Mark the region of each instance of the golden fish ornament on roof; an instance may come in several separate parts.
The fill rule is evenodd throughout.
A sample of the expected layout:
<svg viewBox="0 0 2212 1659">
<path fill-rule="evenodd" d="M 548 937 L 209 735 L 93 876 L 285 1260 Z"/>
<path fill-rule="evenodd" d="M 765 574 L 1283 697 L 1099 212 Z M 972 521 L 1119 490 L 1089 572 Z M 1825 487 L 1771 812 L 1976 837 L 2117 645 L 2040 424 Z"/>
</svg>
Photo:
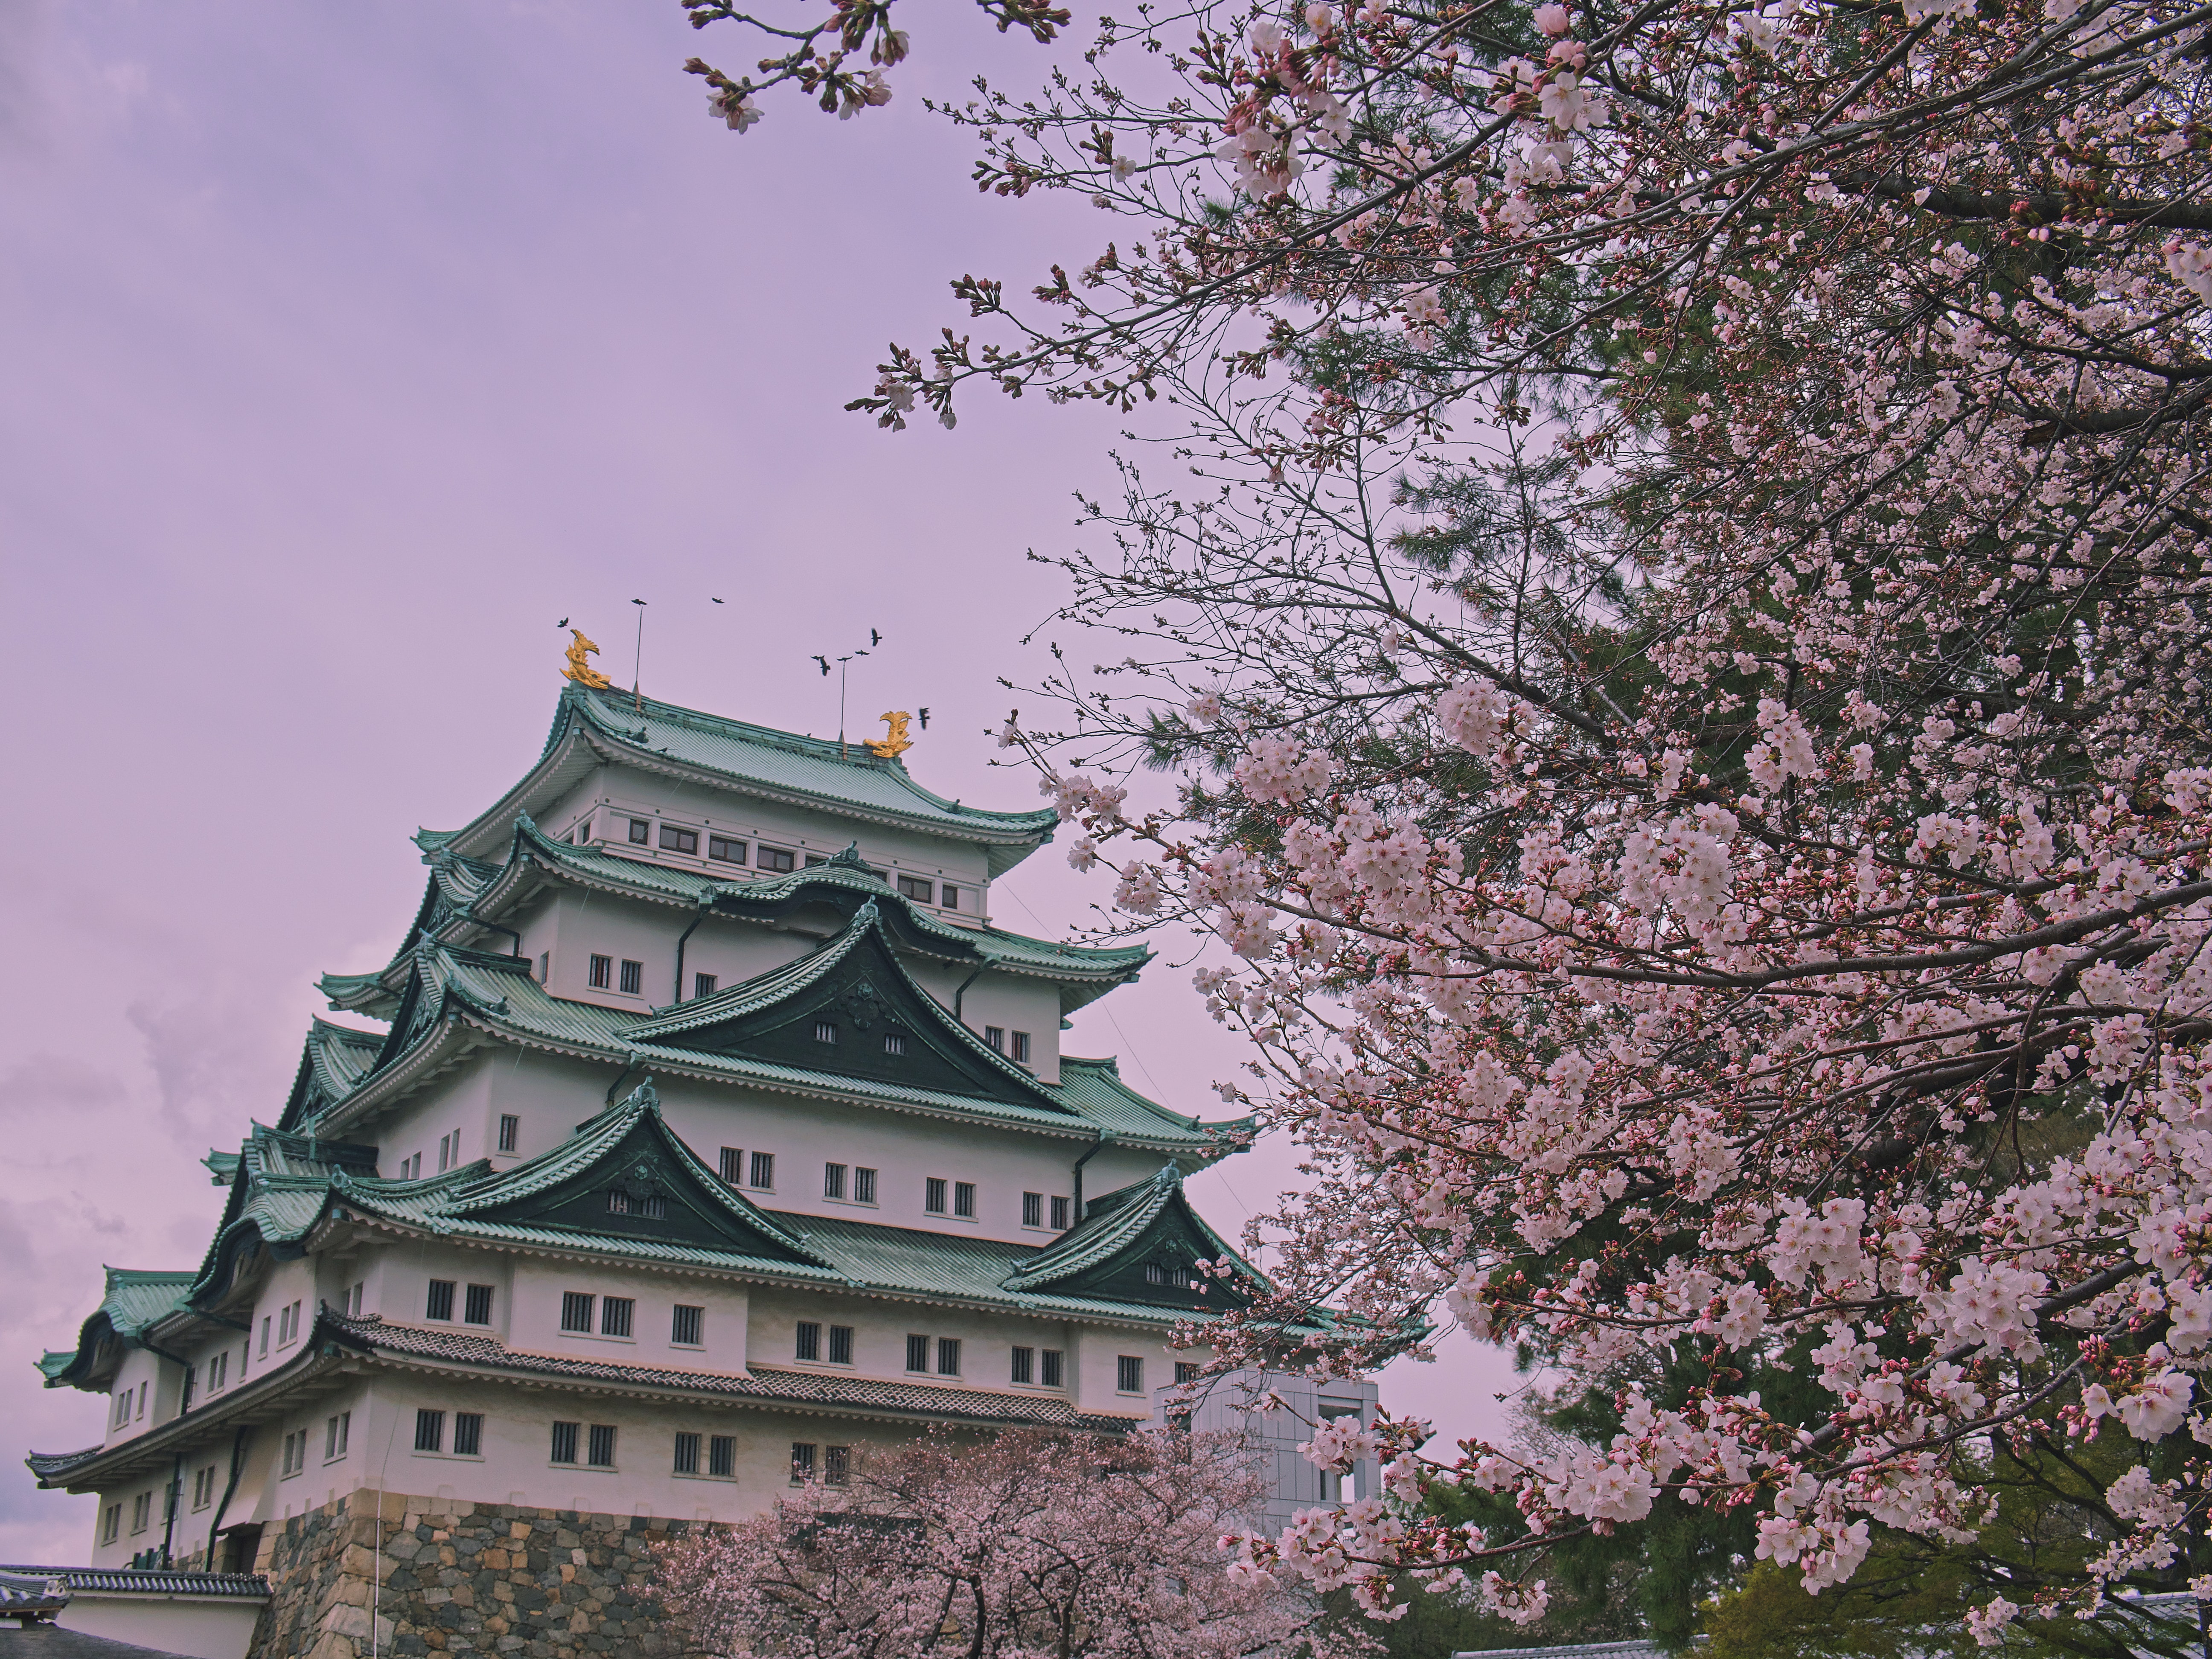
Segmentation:
<svg viewBox="0 0 2212 1659">
<path fill-rule="evenodd" d="M 598 653 L 599 647 L 579 629 L 571 628 L 574 641 L 565 653 L 568 666 L 563 672 L 563 677 L 580 685 L 593 689 L 611 689 L 612 682 L 592 667 L 586 659 L 591 655 Z"/>
<path fill-rule="evenodd" d="M 883 739 L 866 741 L 865 747 L 878 758 L 894 758 L 914 745 L 908 734 L 911 714 L 907 711 L 881 713 L 877 718 L 887 723 L 890 729 Z"/>
</svg>

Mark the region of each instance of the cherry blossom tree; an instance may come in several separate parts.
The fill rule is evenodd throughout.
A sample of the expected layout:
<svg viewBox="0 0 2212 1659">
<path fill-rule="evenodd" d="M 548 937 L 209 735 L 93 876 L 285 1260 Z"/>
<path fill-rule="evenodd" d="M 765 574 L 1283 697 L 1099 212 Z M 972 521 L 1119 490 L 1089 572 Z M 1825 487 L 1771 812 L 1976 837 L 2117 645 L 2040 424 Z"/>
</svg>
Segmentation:
<svg viewBox="0 0 2212 1659">
<path fill-rule="evenodd" d="M 844 1486 L 811 1483 L 765 1514 L 727 1531 L 698 1534 L 671 1548 L 661 1577 L 670 1602 L 708 1651 L 796 1656 L 796 1659 L 908 1659 L 931 1653 L 1004 1659 L 1242 1659 L 1364 1650 L 1358 1637 L 1331 1650 L 1314 1631 L 1312 1600 L 1258 1575 L 1227 1572 L 1226 1543 L 1261 1496 L 1261 1482 L 1243 1448 L 1230 1436 L 1140 1433 L 1127 1437 L 1015 1431 L 978 1444 L 939 1431 L 901 1448 L 858 1454 Z"/>
<path fill-rule="evenodd" d="M 1220 941 L 1198 988 L 1253 1047 L 1237 1097 L 1311 1149 L 1317 1183 L 1279 1215 L 1282 1300 L 1243 1322 L 1250 1358 L 1279 1318 L 1332 1297 L 1392 1338 L 1421 1316 L 1520 1343 L 1609 1398 L 1613 1432 L 1583 1448 L 1425 1449 L 1420 1425 L 1315 1431 L 1318 1462 L 1381 1452 L 1389 1492 L 1244 1545 L 1244 1571 L 1353 1588 L 1385 1614 L 1395 1571 L 1533 1615 L 1545 1595 L 1516 1560 L 1684 1506 L 1718 1513 L 1814 1594 L 1849 1579 L 1882 1530 L 1956 1544 L 1988 1523 L 2004 1457 L 2096 1469 L 2096 1549 L 2006 1580 L 1968 1618 L 1989 1645 L 2021 1613 L 2089 1616 L 2118 1588 L 2212 1589 L 2202 1379 L 2212 1359 L 2212 1032 L 2208 408 L 2212 391 L 2208 8 L 2157 0 L 1676 0 L 1137 7 L 1033 99 L 992 88 L 947 115 L 976 132 L 985 190 L 1081 191 L 1110 216 L 1112 241 L 1012 301 L 997 279 L 961 279 L 973 331 L 892 355 L 860 408 L 895 429 L 975 386 L 1171 410 L 1171 483 L 1127 457 L 1120 499 L 1085 504 L 1103 544 L 1066 554 L 1068 639 L 1114 641 L 1085 673 L 1060 653 L 1002 738 L 1042 768 L 1081 866 L 1110 877 L 1120 927 L 1188 923 Z M 1438 1486 L 1510 1497 L 1518 1528 L 1444 1523 Z"/>
</svg>

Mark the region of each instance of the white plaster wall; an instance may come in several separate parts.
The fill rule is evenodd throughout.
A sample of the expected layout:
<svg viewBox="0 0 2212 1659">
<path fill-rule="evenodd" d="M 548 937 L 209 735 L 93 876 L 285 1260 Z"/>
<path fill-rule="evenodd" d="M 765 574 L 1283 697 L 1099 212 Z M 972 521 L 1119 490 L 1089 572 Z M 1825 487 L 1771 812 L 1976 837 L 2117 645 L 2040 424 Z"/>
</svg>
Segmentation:
<svg viewBox="0 0 2212 1659">
<path fill-rule="evenodd" d="M 515 1257 L 512 1266 L 512 1310 L 507 1340 L 518 1350 L 610 1363 L 723 1374 L 744 1373 L 749 1291 L 742 1283 L 685 1275 L 618 1271 L 533 1257 Z M 633 1335 L 629 1339 L 565 1333 L 559 1328 L 563 1293 L 571 1291 L 634 1298 Z M 703 1308 L 703 1346 L 681 1348 L 672 1341 L 674 1306 L 680 1304 Z"/>
<path fill-rule="evenodd" d="M 189 1656 L 193 1659 L 244 1659 L 264 1601 L 257 1599 L 170 1597 L 145 1595 L 104 1596 L 78 1591 L 55 1621 L 62 1628 L 162 1653 Z"/>
<path fill-rule="evenodd" d="M 427 1315 L 428 1286 L 432 1279 L 449 1280 L 456 1285 L 452 1320 L 443 1322 L 458 1332 L 507 1339 L 511 1328 L 512 1266 L 517 1259 L 501 1252 L 468 1248 L 434 1240 L 401 1240 L 366 1249 L 350 1261 L 349 1271 L 332 1273 L 328 1297 L 336 1306 L 346 1284 L 359 1280 L 364 1286 L 363 1312 L 410 1325 L 436 1325 Z M 466 1287 L 471 1284 L 492 1286 L 491 1322 L 484 1326 L 465 1323 Z"/>
<path fill-rule="evenodd" d="M 1072 1117 L 1068 1136 L 958 1123 L 892 1110 L 827 1103 L 665 1076 L 655 1080 L 667 1121 L 710 1169 L 718 1168 L 721 1147 L 772 1152 L 776 1157 L 775 1190 L 748 1194 L 765 1207 L 957 1235 L 1019 1241 L 1041 1247 L 1055 1235 L 1021 1225 L 1021 1194 L 1073 1196 L 1073 1164 L 1093 1145 L 1090 1126 Z M 847 1164 L 848 1195 L 853 1168 L 865 1165 L 878 1170 L 878 1203 L 870 1207 L 824 1196 L 824 1166 L 832 1161 Z M 978 1212 L 974 1221 L 931 1214 L 924 1208 L 927 1177 L 975 1183 Z M 1164 1162 L 1160 1155 L 1109 1150 L 1085 1166 L 1085 1190 L 1091 1197 L 1104 1190 L 1094 1173 L 1103 1164 L 1123 1183 L 1122 1172 L 1136 1162 L 1148 1176 Z"/>
<path fill-rule="evenodd" d="M 252 1376 L 291 1358 L 313 1328 L 321 1291 L 317 1258 L 303 1258 L 289 1261 L 275 1261 L 260 1285 L 252 1307 L 249 1337 L 252 1357 L 247 1376 Z M 289 1342 L 281 1340 L 280 1310 L 295 1300 L 301 1304 L 296 1327 Z M 267 1321 L 267 1345 L 264 1348 L 264 1321 Z"/>
<path fill-rule="evenodd" d="M 164 1419 L 162 1370 L 176 1369 L 142 1348 L 127 1348 L 118 1364 L 117 1376 L 104 1404 L 107 1425 L 103 1443 L 112 1445 L 141 1434 Z M 121 1424 L 114 1422 L 116 1402 L 127 1389 L 133 1398 L 130 1416 Z M 144 1404 L 139 1404 L 138 1395 L 142 1383 L 145 1388 Z M 173 1395 L 176 1386 L 173 1377 L 167 1383 L 167 1392 Z M 167 1408 L 169 1414 L 174 1413 L 173 1403 Z"/>
</svg>

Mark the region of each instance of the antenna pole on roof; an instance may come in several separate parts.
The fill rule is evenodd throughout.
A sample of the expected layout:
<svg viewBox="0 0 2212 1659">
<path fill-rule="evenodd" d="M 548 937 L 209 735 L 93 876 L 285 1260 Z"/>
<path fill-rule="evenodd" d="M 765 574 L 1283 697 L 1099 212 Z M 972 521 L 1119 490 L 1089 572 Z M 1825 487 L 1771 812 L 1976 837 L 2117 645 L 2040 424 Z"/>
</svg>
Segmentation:
<svg viewBox="0 0 2212 1659">
<path fill-rule="evenodd" d="M 641 599 L 634 599 L 631 603 L 639 608 L 638 614 L 635 650 L 634 657 L 634 710 L 641 713 L 641 648 L 642 631 L 647 602 Z"/>
<path fill-rule="evenodd" d="M 840 700 L 838 726 L 838 738 L 841 759 L 850 759 L 846 739 L 845 725 L 848 665 L 854 658 L 870 654 L 869 648 L 862 647 L 835 659 L 840 678 Z M 816 654 L 811 658 L 819 666 L 822 675 L 826 678 L 830 672 L 831 659 L 822 654 Z M 883 635 L 872 629 L 872 645 L 880 645 Z"/>
</svg>

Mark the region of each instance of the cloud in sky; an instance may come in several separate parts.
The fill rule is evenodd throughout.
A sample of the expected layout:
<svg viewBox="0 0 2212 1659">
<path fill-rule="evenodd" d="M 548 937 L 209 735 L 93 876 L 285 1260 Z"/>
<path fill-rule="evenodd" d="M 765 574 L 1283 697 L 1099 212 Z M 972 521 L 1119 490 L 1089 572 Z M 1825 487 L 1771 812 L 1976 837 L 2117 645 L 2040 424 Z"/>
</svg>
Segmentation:
<svg viewBox="0 0 2212 1659">
<path fill-rule="evenodd" d="M 1008 204 L 973 190 L 968 146 L 920 107 L 924 94 L 961 99 L 975 63 L 1009 86 L 1036 81 L 1043 55 L 948 6 L 930 15 L 893 105 L 844 125 L 787 100 L 742 140 L 711 121 L 681 62 L 702 45 L 676 9 L 453 0 L 433 10 L 233 1 L 89 9 L 0 0 L 0 539 L 11 719 L 9 808 L 0 818 L 12 948 L 0 954 L 0 1103 L 17 1182 L 0 1223 L 0 1316 L 17 1350 L 0 1368 L 0 1401 L 20 1442 L 54 1450 L 97 1437 L 98 1403 L 36 1386 L 35 1350 L 68 1342 L 95 1297 L 100 1265 L 177 1266 L 198 1259 L 217 1205 L 196 1156 L 281 1109 L 321 969 L 360 969 L 397 945 L 423 878 L 407 835 L 471 817 L 535 756 L 556 694 L 563 615 L 589 629 L 626 682 L 634 595 L 652 600 L 643 674 L 653 693 L 803 732 L 835 729 L 835 692 L 806 660 L 880 629 L 890 637 L 854 683 L 854 709 L 931 705 L 915 771 L 947 795 L 1020 807 L 1035 797 L 982 737 L 1026 667 L 1016 640 L 1050 609 L 1057 590 L 1022 552 L 1071 546 L 1072 490 L 1102 487 L 1116 420 L 1103 410 L 975 400 L 954 435 L 927 424 L 893 438 L 839 405 L 870 386 L 886 341 L 925 342 L 958 315 L 941 281 L 970 270 L 1021 282 L 1092 252 L 1097 217 L 1073 204 Z M 1171 1104 L 1205 1110 L 1237 1056 L 1167 963 L 1078 1019 L 1072 1050 L 1128 1053 Z M 21 1468 L 0 1468 L 0 1540 L 12 1558 L 82 1559 L 89 1501 L 31 1494 Z M 1047 851 L 1005 884 L 1002 920 L 1054 933 L 1103 897 Z M 1267 1147 L 1200 1182 L 1201 1201 L 1230 1231 L 1267 1202 L 1295 1159 Z M 1464 1433 L 1500 1381 L 1486 1370 L 1436 1367 L 1389 1392 Z"/>
</svg>

